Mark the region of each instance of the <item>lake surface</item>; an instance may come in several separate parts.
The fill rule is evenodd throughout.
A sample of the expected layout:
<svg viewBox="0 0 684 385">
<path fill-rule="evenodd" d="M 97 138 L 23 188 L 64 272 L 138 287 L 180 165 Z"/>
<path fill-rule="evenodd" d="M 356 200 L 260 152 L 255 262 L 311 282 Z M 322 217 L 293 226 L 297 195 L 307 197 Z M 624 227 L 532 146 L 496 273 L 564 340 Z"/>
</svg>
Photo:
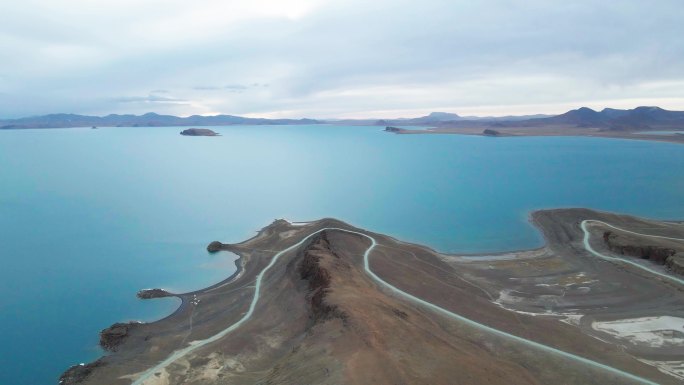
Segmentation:
<svg viewBox="0 0 684 385">
<path fill-rule="evenodd" d="M 139 301 L 134 294 L 141 288 L 162 287 L 177 291 L 197 289 L 224 279 L 235 270 L 233 254 L 208 255 L 204 247 L 212 240 L 237 243 L 278 217 L 301 221 L 333 216 L 365 228 L 452 252 L 486 252 L 539 247 L 543 239 L 527 221 L 529 211 L 540 208 L 581 206 L 658 218 L 684 219 L 684 145 L 643 141 L 569 137 L 501 138 L 449 135 L 395 135 L 382 132 L 382 127 L 298 126 L 213 127 L 222 137 L 184 137 L 177 134 L 182 128 L 121 128 L 0 131 L 0 289 L 4 295 L 0 299 L 0 384 L 25 385 L 56 384 L 58 376 L 70 365 L 95 359 L 102 353 L 97 346 L 99 330 L 115 322 L 134 319 L 153 320 L 169 313 L 177 304 L 174 299 Z"/>
</svg>

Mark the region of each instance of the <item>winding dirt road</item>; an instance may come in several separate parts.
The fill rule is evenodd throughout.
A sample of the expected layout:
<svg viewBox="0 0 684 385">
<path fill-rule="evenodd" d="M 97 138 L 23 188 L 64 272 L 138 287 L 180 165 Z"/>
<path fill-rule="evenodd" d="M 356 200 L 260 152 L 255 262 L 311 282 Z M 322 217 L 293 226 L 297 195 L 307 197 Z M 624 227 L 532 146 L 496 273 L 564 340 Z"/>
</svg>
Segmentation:
<svg viewBox="0 0 684 385">
<path fill-rule="evenodd" d="M 254 295 L 248 310 L 241 319 L 222 331 L 207 339 L 191 342 L 189 346 L 175 352 L 166 359 L 143 373 L 131 385 L 145 385 L 148 379 L 162 372 L 166 367 L 182 357 L 196 350 L 220 339 L 238 328 L 250 319 L 259 300 L 262 280 L 266 272 L 273 267 L 281 256 L 299 247 L 318 233 L 325 231 L 340 231 L 357 235 L 367 238 L 371 243 L 363 255 L 364 270 L 376 283 L 398 296 L 435 312 L 496 336 L 505 338 L 541 351 L 552 354 L 595 368 L 609 372 L 628 380 L 644 384 L 657 385 L 655 382 L 583 357 L 579 356 L 502 331 L 480 323 L 440 307 L 401 290 L 385 281 L 377 275 L 370 269 L 369 262 L 370 254 L 378 244 L 375 238 L 361 232 L 339 228 L 323 228 L 308 235 L 295 244 L 275 254 L 268 265 L 259 273 L 256 279 Z M 662 273 L 620 258 L 606 256 L 594 250 L 589 243 L 590 236 L 586 226 L 590 220 L 586 220 L 581 223 L 581 227 L 584 232 L 584 246 L 591 254 L 604 259 L 629 264 L 652 273 L 679 283 L 684 284 L 683 280 Z M 600 221 L 594 221 L 623 231 L 627 231 Z M 682 240 L 677 238 L 654 236 L 655 237 Z"/>
<path fill-rule="evenodd" d="M 621 263 L 629 265 L 666 279 L 684 286 L 684 279 L 679 278 L 669 274 L 661 272 L 639 263 L 631 261 L 627 259 L 618 257 L 613 257 L 600 253 L 593 248 L 590 243 L 590 233 L 587 229 L 587 224 L 594 223 L 598 223 L 617 230 L 636 235 L 655 238 L 666 239 L 684 242 L 684 239 L 664 236 L 645 234 L 623 229 L 599 220 L 583 220 L 581 223 L 581 228 L 584 234 L 583 240 L 584 248 L 589 252 L 595 256 L 608 261 Z"/>
</svg>

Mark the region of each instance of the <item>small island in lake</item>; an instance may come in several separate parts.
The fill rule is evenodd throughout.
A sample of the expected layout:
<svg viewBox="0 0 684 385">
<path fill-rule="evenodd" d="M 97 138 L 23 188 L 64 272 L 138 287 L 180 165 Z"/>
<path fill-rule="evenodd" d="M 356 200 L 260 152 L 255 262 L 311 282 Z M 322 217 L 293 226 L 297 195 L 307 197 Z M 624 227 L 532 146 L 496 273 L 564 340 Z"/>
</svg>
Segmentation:
<svg viewBox="0 0 684 385">
<path fill-rule="evenodd" d="M 180 132 L 181 135 L 188 136 L 220 136 L 219 134 L 209 129 L 199 128 L 190 128 Z"/>
<path fill-rule="evenodd" d="M 384 131 L 389 132 L 400 133 L 404 130 L 403 129 L 396 127 L 391 126 L 387 126 Z"/>
<path fill-rule="evenodd" d="M 495 137 L 497 136 L 501 136 L 501 133 L 495 130 L 491 129 L 485 129 L 482 134 L 485 136 L 491 136 Z"/>
</svg>

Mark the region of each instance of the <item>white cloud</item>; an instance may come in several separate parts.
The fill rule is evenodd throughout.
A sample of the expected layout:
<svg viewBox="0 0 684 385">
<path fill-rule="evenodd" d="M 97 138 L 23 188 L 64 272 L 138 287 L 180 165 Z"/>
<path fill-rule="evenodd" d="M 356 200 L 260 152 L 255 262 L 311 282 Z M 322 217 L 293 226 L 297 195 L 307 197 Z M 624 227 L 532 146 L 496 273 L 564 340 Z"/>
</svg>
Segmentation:
<svg viewBox="0 0 684 385">
<path fill-rule="evenodd" d="M 0 116 L 16 116 L 56 112 L 99 113 L 140 113 L 150 111 L 181 114 L 222 112 L 232 114 L 299 117 L 404 116 L 441 109 L 462 113 L 502 114 L 561 111 L 581 104 L 622 107 L 661 103 L 667 108 L 684 109 L 684 47 L 683 4 L 680 0 L 603 2 L 585 0 L 566 3 L 534 1 L 394 0 L 263 0 L 237 1 L 215 0 L 97 0 L 28 0 L 0 4 L 0 52 Z M 121 97 L 141 99 L 121 104 Z"/>
</svg>

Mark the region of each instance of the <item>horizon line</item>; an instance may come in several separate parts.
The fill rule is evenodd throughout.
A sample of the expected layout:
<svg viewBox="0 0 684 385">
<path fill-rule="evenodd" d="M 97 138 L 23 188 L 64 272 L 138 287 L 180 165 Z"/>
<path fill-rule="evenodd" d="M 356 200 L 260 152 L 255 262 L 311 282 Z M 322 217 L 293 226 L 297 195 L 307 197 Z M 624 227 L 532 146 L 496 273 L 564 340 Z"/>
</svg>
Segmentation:
<svg viewBox="0 0 684 385">
<path fill-rule="evenodd" d="M 56 112 L 16 117 L 0 117 L 1 121 L 8 121 L 44 117 L 54 115 L 68 115 L 103 118 L 110 116 L 130 116 L 141 117 L 147 115 L 167 116 L 179 118 L 228 116 L 241 118 L 273 120 L 301 120 L 306 119 L 324 121 L 347 120 L 409 120 L 428 116 L 434 113 L 440 113 L 456 115 L 460 118 L 478 118 L 476 119 L 491 118 L 520 117 L 533 116 L 557 116 L 572 111 L 583 109 L 588 109 L 597 112 L 613 109 L 616 110 L 633 110 L 639 108 L 657 108 L 668 111 L 680 112 L 684 112 L 684 110 L 670 110 L 654 105 L 650 106 L 644 105 L 640 105 L 632 108 L 622 108 L 606 107 L 599 109 L 583 106 L 575 108 L 558 113 L 545 113 L 495 114 L 485 114 L 481 115 L 465 114 L 462 115 L 456 112 L 451 112 L 439 109 L 435 109 L 421 115 L 410 117 L 380 117 L 376 116 L 362 117 L 337 117 L 319 118 L 303 116 L 297 117 L 267 117 L 250 113 L 242 115 L 221 112 L 202 114 L 179 115 L 159 113 L 152 111 L 138 114 L 132 113 L 117 113 L 95 114 L 68 112 Z M 264 115 L 268 116 L 269 112 Z"/>
</svg>

